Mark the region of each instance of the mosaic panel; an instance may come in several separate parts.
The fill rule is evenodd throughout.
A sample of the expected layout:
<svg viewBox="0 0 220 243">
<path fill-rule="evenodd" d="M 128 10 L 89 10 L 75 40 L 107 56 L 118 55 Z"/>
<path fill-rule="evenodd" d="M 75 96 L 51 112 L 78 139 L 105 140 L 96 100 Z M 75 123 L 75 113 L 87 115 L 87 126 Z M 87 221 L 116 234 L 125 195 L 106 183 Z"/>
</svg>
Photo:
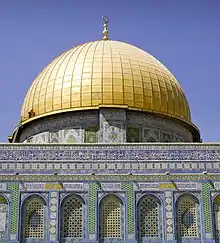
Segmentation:
<svg viewBox="0 0 220 243">
<path fill-rule="evenodd" d="M 123 131 L 122 124 L 118 123 L 112 123 L 114 122 L 109 123 L 105 122 L 103 125 L 104 128 L 103 143 L 119 143 L 123 142 Z"/>
<path fill-rule="evenodd" d="M 57 237 L 58 228 L 57 224 L 58 212 L 58 193 L 56 192 L 51 192 L 50 195 L 50 203 L 49 208 L 50 208 L 49 212 L 50 216 L 49 226 L 50 236 L 50 240 L 55 240 Z"/>
<path fill-rule="evenodd" d="M 92 172 L 100 174 L 106 174 L 106 169 L 108 172 L 108 174 L 126 174 L 130 173 L 137 174 L 149 174 L 156 173 L 160 174 L 171 173 L 189 173 L 193 174 L 198 173 L 200 174 L 204 172 L 209 173 L 217 173 L 220 169 L 220 164 L 218 161 L 206 162 L 182 161 L 178 162 L 170 161 L 142 161 L 134 158 L 130 161 L 118 160 L 114 160 L 98 161 L 93 158 L 89 161 L 87 159 L 84 161 L 81 160 L 73 162 L 66 161 L 61 163 L 59 160 L 55 161 L 31 161 L 31 163 L 21 161 L 17 162 L 13 161 L 0 163 L 0 174 L 13 174 L 17 173 L 22 174 L 43 174 L 47 173 L 49 174 L 53 173 L 62 174 L 89 174 Z M 184 188 L 184 184 L 179 183 L 180 187 Z M 189 184 L 192 186 L 191 191 L 195 184 Z M 173 190 L 178 185 L 173 185 Z M 166 183 L 167 186 L 171 185 L 171 183 Z M 90 157 L 90 153 L 88 151 L 88 157 Z M 186 184 L 185 187 L 189 187 Z"/>
<path fill-rule="evenodd" d="M 220 145 L 208 145 L 204 143 L 199 145 L 195 144 L 174 144 L 176 145 L 168 144 L 167 146 L 158 144 L 157 145 L 141 144 L 123 144 L 111 145 L 105 144 L 90 145 L 86 144 L 76 145 L 54 145 L 52 144 L 48 145 L 12 144 L 2 144 L 0 147 L 0 160 L 3 161 L 19 162 L 26 161 L 45 161 L 89 161 L 93 160 L 98 161 L 148 161 L 160 162 L 162 167 L 162 161 L 168 161 L 172 162 L 181 161 L 190 161 L 196 163 L 198 168 L 200 168 L 200 173 L 204 168 L 204 164 L 206 165 L 206 169 L 211 169 L 214 171 L 218 172 L 219 168 L 220 152 Z M 213 161 L 219 162 L 214 167 Z M 189 169 L 193 169 L 189 165 Z M 176 169 L 175 165 L 173 169 Z"/>
<path fill-rule="evenodd" d="M 15 234 L 17 231 L 18 214 L 19 212 L 18 204 L 19 198 L 19 184 L 17 183 L 8 183 L 8 190 L 12 192 L 12 196 L 11 209 L 11 226 L 10 228 L 11 234 Z"/>
<path fill-rule="evenodd" d="M 98 123 L 98 113 L 95 111 L 89 113 L 84 111 L 85 112 L 77 112 L 65 114 L 59 114 L 56 119 L 52 118 L 47 118 L 43 120 L 35 122 L 24 129 L 22 133 L 20 138 L 20 142 L 28 143 L 33 143 L 36 141 L 38 134 L 45 134 L 45 136 L 40 139 L 45 143 L 50 142 L 51 132 L 53 135 L 54 131 L 59 132 L 59 137 L 55 138 L 54 143 L 59 138 L 59 142 L 68 142 L 72 143 L 73 139 L 77 142 L 83 142 L 83 130 L 80 128 L 85 126 L 83 125 L 94 123 Z M 80 129 L 80 134 L 77 133 Z M 42 139 L 46 139 L 44 142 Z M 55 137 L 52 135 L 53 139 Z M 70 133 L 67 132 L 70 131 Z"/>
<path fill-rule="evenodd" d="M 63 132 L 63 142 L 68 143 L 81 143 L 82 141 L 82 136 L 81 131 L 78 127 L 78 129 L 77 128 L 73 129 L 70 129 L 61 131 Z"/>
<path fill-rule="evenodd" d="M 122 189 L 126 191 L 127 193 L 127 226 L 128 234 L 134 234 L 134 205 L 135 197 L 134 192 L 133 183 L 122 183 Z"/>
<path fill-rule="evenodd" d="M 7 189 L 7 183 L 0 183 L 0 191 L 6 191 Z"/>
<path fill-rule="evenodd" d="M 210 233 L 212 230 L 212 223 L 211 214 L 210 207 L 211 209 L 210 194 L 209 196 L 210 189 L 213 189 L 213 185 L 209 182 L 207 182 L 202 184 L 202 192 L 203 204 L 203 208 L 205 228 L 205 232 L 208 233 L 206 232 Z"/>
<path fill-rule="evenodd" d="M 100 126 L 100 137 L 99 141 L 103 143 L 121 143 L 126 141 L 125 123 L 126 121 L 126 111 L 122 109 L 100 109 L 100 122 L 99 120 Z"/>
<path fill-rule="evenodd" d="M 166 137 L 164 139 L 163 137 L 163 133 L 168 134 L 172 137 L 172 142 L 175 141 L 182 142 L 184 141 L 189 142 L 193 140 L 192 135 L 189 131 L 189 130 L 185 128 L 179 124 L 170 120 L 164 119 L 162 119 L 159 117 L 144 113 L 140 113 L 134 112 L 129 111 L 128 113 L 127 111 L 127 124 L 131 126 L 135 124 L 140 127 L 141 127 L 143 131 L 145 129 L 153 131 L 158 131 L 160 137 L 154 136 L 146 136 L 149 138 L 144 137 L 144 131 L 143 133 L 143 137 L 144 141 L 149 141 L 146 139 L 150 139 L 150 137 L 154 139 L 157 137 L 157 141 L 165 141 Z"/>
<path fill-rule="evenodd" d="M 78 191 L 88 191 L 89 189 L 89 185 L 86 183 L 82 183 L 77 182 L 73 183 L 63 183 L 63 189 L 66 191 L 71 191 L 69 190 L 73 191 L 75 190 Z"/>
<path fill-rule="evenodd" d="M 100 115 L 101 119 L 103 119 L 107 121 L 107 120 L 109 121 L 111 120 L 116 121 L 114 120 L 121 121 L 126 121 L 126 112 L 128 112 L 124 109 L 116 108 L 117 109 L 106 108 L 108 109 L 102 108 L 100 110 Z"/>
<path fill-rule="evenodd" d="M 33 139 L 30 139 L 30 138 L 26 141 L 28 142 L 30 142 L 28 143 L 32 142 L 36 144 L 41 144 L 50 142 L 49 141 L 49 136 L 48 132 L 46 132 L 38 134 L 31 138 Z"/>
<path fill-rule="evenodd" d="M 101 183 L 101 187 L 103 191 L 117 191 L 121 189 L 121 183 Z"/>
<path fill-rule="evenodd" d="M 100 187 L 97 183 L 90 183 L 89 190 L 89 232 L 92 236 L 93 235 L 96 233 L 96 213 L 97 197 L 97 190 L 101 188 Z"/>
<path fill-rule="evenodd" d="M 166 193 L 165 191 L 165 205 L 166 221 L 166 230 L 167 234 L 172 234 L 173 232 L 174 223 L 173 222 L 173 195 L 171 191 L 167 191 Z"/>
<path fill-rule="evenodd" d="M 49 141 L 51 143 L 58 143 L 62 141 L 60 141 L 61 139 L 60 132 L 58 131 L 54 132 L 50 132 L 50 136 Z"/>
<path fill-rule="evenodd" d="M 193 190 L 191 191 L 197 190 L 201 190 L 202 187 L 200 183 L 192 182 L 175 182 L 169 183 L 151 182 L 141 182 L 136 184 L 136 190 L 150 190 L 148 191 L 154 190 L 159 191 L 163 190 L 167 190 L 168 189 L 173 191 L 178 190 Z"/>
<path fill-rule="evenodd" d="M 143 131 L 142 138 L 143 142 L 156 142 L 160 141 L 160 132 L 158 129 L 146 128 L 145 128 L 141 131 Z"/>
<path fill-rule="evenodd" d="M 59 175 L 55 175 L 51 174 L 51 175 L 36 174 L 32 174 L 30 175 L 19 175 L 19 177 L 17 177 L 9 175 L 0 175 L 0 180 L 8 182 L 21 182 L 19 181 L 28 182 L 32 181 L 39 182 L 45 181 L 50 182 L 54 182 L 54 180 L 65 181 L 85 181 L 85 180 L 89 182 L 100 181 L 109 181 L 107 182 L 116 181 L 127 182 L 142 181 L 146 180 L 147 181 L 152 181 L 154 180 L 163 182 L 161 181 L 178 180 L 176 181 L 183 180 L 189 181 L 196 180 L 220 180 L 220 175 L 218 174 L 213 174 L 208 176 L 201 174 L 175 174 L 169 175 L 147 174 L 140 175 L 131 174 L 133 175 L 123 174 L 109 174 L 107 177 L 106 174 L 100 175 L 83 174 L 81 175 L 77 174 Z"/>
<path fill-rule="evenodd" d="M 129 126 L 133 126 L 135 124 L 143 131 L 142 136 L 142 142 L 149 142 L 162 141 L 164 132 L 170 136 L 172 141 L 182 142 L 185 141 L 187 142 L 192 141 L 192 136 L 190 132 L 185 128 L 179 124 L 169 120 L 143 113 L 127 111 L 127 113 L 125 109 L 106 109 L 102 108 L 104 109 L 99 109 L 99 113 L 103 115 L 105 121 L 108 121 L 112 120 L 120 122 L 123 128 L 120 132 L 123 138 L 122 141 L 125 141 L 126 135 L 124 137 L 125 125 L 122 121 L 126 121 Z M 20 142 L 39 143 L 45 143 L 49 142 L 50 135 L 50 131 L 52 131 L 52 137 L 53 137 L 51 141 L 55 142 L 59 140 L 59 142 L 83 142 L 83 135 L 77 136 L 73 134 L 67 137 L 62 133 L 59 134 L 59 139 L 53 136 L 54 131 L 60 132 L 64 129 L 66 131 L 71 131 L 73 127 L 77 130 L 87 124 L 96 123 L 98 124 L 99 116 L 98 111 L 89 112 L 85 111 L 81 112 L 74 112 L 66 114 L 59 114 L 56 119 L 52 118 L 45 118 L 44 120 L 38 121 L 30 125 L 22 131 Z M 148 132 L 146 131 L 156 131 L 154 132 Z M 147 130 L 144 132 L 145 128 Z M 102 118 L 101 121 L 102 124 Z"/>
<path fill-rule="evenodd" d="M 46 183 L 32 182 L 24 182 L 19 184 L 19 189 L 22 191 L 42 191 L 57 190 L 61 190 L 70 191 L 74 190 L 81 191 L 88 191 L 88 184 L 81 183 L 75 182 L 77 183 L 52 183 L 44 182 Z"/>
<path fill-rule="evenodd" d="M 3 239 L 5 239 L 6 241 L 7 237 L 8 221 L 8 203 L 6 199 L 1 195 L 0 196 L 0 240 Z"/>
</svg>

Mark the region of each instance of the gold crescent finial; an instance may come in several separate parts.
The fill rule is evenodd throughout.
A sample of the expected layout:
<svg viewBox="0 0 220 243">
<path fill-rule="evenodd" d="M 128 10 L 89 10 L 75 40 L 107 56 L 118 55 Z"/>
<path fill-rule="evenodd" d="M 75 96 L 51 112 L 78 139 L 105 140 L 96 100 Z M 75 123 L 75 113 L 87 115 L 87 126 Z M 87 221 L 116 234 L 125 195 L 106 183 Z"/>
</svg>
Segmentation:
<svg viewBox="0 0 220 243">
<path fill-rule="evenodd" d="M 102 15 L 102 19 L 104 23 L 103 28 L 104 26 L 103 35 L 103 40 L 108 40 L 108 25 L 109 21 L 107 17 L 103 16 Z"/>
</svg>

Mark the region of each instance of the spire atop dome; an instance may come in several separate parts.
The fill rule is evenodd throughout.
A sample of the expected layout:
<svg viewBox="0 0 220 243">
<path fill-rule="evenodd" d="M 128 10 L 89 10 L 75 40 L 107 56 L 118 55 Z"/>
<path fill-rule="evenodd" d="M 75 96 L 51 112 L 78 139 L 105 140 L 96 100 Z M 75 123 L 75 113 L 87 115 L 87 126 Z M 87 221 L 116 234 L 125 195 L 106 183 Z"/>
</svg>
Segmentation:
<svg viewBox="0 0 220 243">
<path fill-rule="evenodd" d="M 108 40 L 108 25 L 109 21 L 107 17 L 103 16 L 102 15 L 102 19 L 104 23 L 103 28 L 104 26 L 103 35 L 103 40 Z"/>
</svg>

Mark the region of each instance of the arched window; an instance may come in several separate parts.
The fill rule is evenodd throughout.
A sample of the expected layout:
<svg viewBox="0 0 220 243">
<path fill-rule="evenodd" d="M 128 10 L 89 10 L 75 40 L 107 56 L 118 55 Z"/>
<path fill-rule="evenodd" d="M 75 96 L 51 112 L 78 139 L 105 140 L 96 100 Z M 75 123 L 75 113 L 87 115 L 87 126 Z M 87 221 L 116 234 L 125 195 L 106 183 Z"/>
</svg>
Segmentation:
<svg viewBox="0 0 220 243">
<path fill-rule="evenodd" d="M 85 241 L 85 204 L 81 197 L 74 195 L 68 195 L 63 201 L 61 205 L 61 221 L 60 225 L 61 229 L 61 242 L 67 242 L 69 240 L 74 240 L 74 243 L 77 239 L 79 241 L 84 239 Z"/>
<path fill-rule="evenodd" d="M 97 143 L 98 141 L 98 127 L 95 125 L 91 126 L 89 126 L 85 128 L 84 141 L 86 143 Z"/>
<path fill-rule="evenodd" d="M 161 206 L 160 202 L 155 196 L 151 195 L 147 195 L 143 197 L 142 197 L 138 203 L 138 208 L 137 206 L 138 212 L 138 219 L 137 228 L 138 236 L 138 240 L 141 241 L 147 238 L 160 238 L 161 236 L 162 229 Z"/>
<path fill-rule="evenodd" d="M 123 213 L 123 204 L 121 200 L 116 196 L 112 194 L 105 196 L 102 200 L 100 204 L 100 218 L 99 216 L 100 224 L 100 239 L 102 240 L 109 239 L 114 240 L 123 239 L 124 237 L 124 217 L 122 211 Z"/>
<path fill-rule="evenodd" d="M 199 206 L 198 201 L 194 196 L 190 195 L 182 195 L 177 201 L 176 209 L 177 211 L 177 235 L 178 239 L 187 238 L 194 238 L 199 237 L 198 225 L 199 221 Z"/>
<path fill-rule="evenodd" d="M 215 241 L 218 242 L 219 242 L 220 238 L 220 196 L 219 194 L 216 198 L 215 196 L 213 208 L 214 210 L 214 223 Z"/>
<path fill-rule="evenodd" d="M 137 127 L 128 127 L 127 130 L 127 142 L 140 142 L 140 129 Z"/>
<path fill-rule="evenodd" d="M 0 197 L 0 233 L 1 237 L 0 239 L 3 240 L 7 240 L 7 236 L 8 222 L 8 203 L 6 199 L 1 194 Z"/>
<path fill-rule="evenodd" d="M 46 240 L 46 217 L 47 209 L 45 201 L 40 196 L 36 195 L 27 198 L 23 205 L 22 210 L 22 224 L 21 237 L 23 240 L 26 239 Z"/>
</svg>

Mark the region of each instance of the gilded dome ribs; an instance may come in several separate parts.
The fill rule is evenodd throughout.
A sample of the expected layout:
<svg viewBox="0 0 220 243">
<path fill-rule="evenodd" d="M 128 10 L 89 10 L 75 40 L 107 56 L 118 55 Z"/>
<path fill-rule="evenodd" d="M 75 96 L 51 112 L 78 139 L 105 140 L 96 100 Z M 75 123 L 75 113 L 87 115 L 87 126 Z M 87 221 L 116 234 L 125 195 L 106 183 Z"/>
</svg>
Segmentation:
<svg viewBox="0 0 220 243">
<path fill-rule="evenodd" d="M 178 82 L 169 70 L 154 57 L 140 49 L 129 44 L 122 42 L 110 40 L 102 40 L 100 41 L 90 42 L 73 48 L 56 58 L 37 76 L 26 95 L 22 109 L 22 122 L 26 123 L 34 119 L 68 111 L 79 110 L 97 109 L 101 106 L 115 107 L 147 112 L 160 114 L 171 118 L 175 118 L 191 124 L 190 112 L 188 103 Z M 27 116 L 30 109 L 34 109 L 35 115 L 32 119 Z"/>
</svg>

